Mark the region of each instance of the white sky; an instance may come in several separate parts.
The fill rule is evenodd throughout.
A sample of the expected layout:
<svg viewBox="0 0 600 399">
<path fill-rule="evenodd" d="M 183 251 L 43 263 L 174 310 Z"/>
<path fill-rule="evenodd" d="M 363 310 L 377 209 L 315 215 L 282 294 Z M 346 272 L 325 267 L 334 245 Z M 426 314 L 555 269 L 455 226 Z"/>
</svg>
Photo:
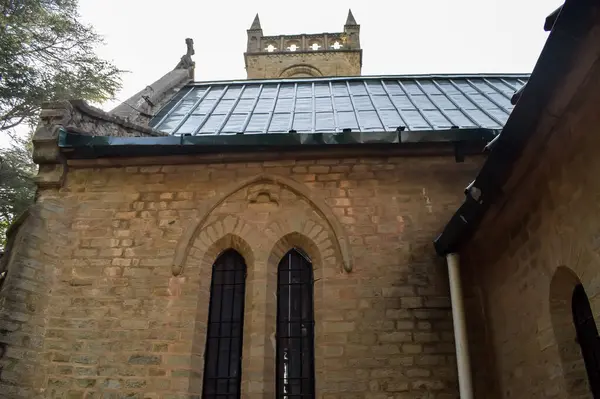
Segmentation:
<svg viewBox="0 0 600 399">
<path fill-rule="evenodd" d="M 129 72 L 123 76 L 123 87 L 115 100 L 102 105 L 103 109 L 109 110 L 174 68 L 186 50 L 185 37 L 192 37 L 195 43 L 196 81 L 246 78 L 243 55 L 246 47 L 246 32 L 258 11 L 265 35 L 332 32 L 342 31 L 350 7 L 361 28 L 361 45 L 363 49 L 363 75 L 421 73 L 502 72 L 531 72 L 548 35 L 543 29 L 544 18 L 561 4 L 561 0 L 350 0 L 343 2 L 304 0 L 300 2 L 265 0 L 239 1 L 165 0 L 80 0 L 80 12 L 84 21 L 93 25 L 107 43 L 97 50 L 101 56 L 112 61 L 120 68 Z M 6 144 L 5 138 L 0 137 L 0 147 Z"/>
<path fill-rule="evenodd" d="M 106 46 L 98 50 L 102 56 L 115 62 L 119 68 L 130 71 L 123 77 L 123 89 L 117 96 L 119 100 L 124 100 L 172 69 L 186 50 L 184 39 L 191 36 L 195 43 L 196 81 L 246 78 L 243 55 L 246 47 L 246 31 L 258 11 L 265 36 L 292 33 L 342 32 L 349 7 L 361 27 L 361 45 L 363 49 L 363 75 L 379 74 L 481 72 L 531 72 L 547 37 L 543 27 L 545 17 L 563 2 L 559 0 L 361 0 L 336 1 L 304 0 L 299 2 L 266 0 L 234 1 L 171 0 L 167 1 L 129 0 L 80 0 L 80 12 L 85 21 L 91 23 L 106 40 Z M 102 106 L 108 110 L 118 103 L 114 101 Z"/>
</svg>

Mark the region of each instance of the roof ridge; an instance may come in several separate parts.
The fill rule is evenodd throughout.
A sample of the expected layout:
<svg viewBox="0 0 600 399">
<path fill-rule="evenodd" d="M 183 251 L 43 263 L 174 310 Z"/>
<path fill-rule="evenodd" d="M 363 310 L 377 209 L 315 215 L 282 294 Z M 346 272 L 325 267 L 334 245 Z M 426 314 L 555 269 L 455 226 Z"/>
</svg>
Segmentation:
<svg viewBox="0 0 600 399">
<path fill-rule="evenodd" d="M 394 79 L 431 79 L 436 78 L 447 79 L 452 78 L 456 79 L 473 78 L 524 78 L 526 79 L 532 74 L 528 73 L 450 73 L 446 74 L 442 73 L 434 74 L 411 74 L 389 75 L 372 75 L 350 76 L 314 77 L 306 78 L 282 78 L 260 79 L 238 79 L 218 80 L 196 81 L 190 82 L 187 86 L 211 84 L 217 83 L 222 84 L 246 84 L 275 83 L 302 82 L 331 81 L 343 81 L 354 80 L 358 81 L 369 80 Z"/>
</svg>

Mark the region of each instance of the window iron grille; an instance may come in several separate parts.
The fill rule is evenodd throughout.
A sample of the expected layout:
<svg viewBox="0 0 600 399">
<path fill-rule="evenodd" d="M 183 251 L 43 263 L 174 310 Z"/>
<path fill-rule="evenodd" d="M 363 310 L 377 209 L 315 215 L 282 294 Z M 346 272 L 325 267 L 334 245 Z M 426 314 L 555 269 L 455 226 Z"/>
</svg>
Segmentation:
<svg viewBox="0 0 600 399">
<path fill-rule="evenodd" d="M 313 277 L 312 264 L 307 256 L 296 249 L 292 249 L 281 260 L 278 267 L 277 314 L 276 381 L 277 399 L 292 399 L 315 398 L 314 365 L 314 320 L 313 297 Z"/>
<path fill-rule="evenodd" d="M 246 271 L 246 265 L 242 256 L 234 250 L 230 249 L 222 253 L 215 262 L 212 269 L 212 274 L 205 354 L 205 362 L 202 399 L 235 399 L 240 398 L 241 382 L 241 366 L 243 335 L 243 325 Z"/>
</svg>

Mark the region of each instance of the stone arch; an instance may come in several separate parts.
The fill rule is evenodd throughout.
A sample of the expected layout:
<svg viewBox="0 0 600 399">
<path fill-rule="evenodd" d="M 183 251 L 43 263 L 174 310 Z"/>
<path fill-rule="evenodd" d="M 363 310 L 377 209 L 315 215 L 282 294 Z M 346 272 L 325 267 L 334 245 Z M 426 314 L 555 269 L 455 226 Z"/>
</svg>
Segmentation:
<svg viewBox="0 0 600 399">
<path fill-rule="evenodd" d="M 233 215 L 229 215 L 219 218 L 207 224 L 207 220 L 210 216 L 210 212 L 201 218 L 201 223 L 190 229 L 191 233 L 180 242 L 176 254 L 182 256 L 177 265 L 179 268 L 177 274 L 174 269 L 173 275 L 178 275 L 182 273 L 185 265 L 192 263 L 203 265 L 215 258 L 223 251 L 229 248 L 232 248 L 239 252 L 246 260 L 254 262 L 254 248 L 260 245 L 260 233 L 249 223 Z"/>
<path fill-rule="evenodd" d="M 324 41 L 320 38 L 309 38 L 307 42 L 308 44 L 308 48 L 310 51 L 325 50 L 327 49 L 325 48 L 324 47 Z M 317 48 L 314 48 L 313 45 L 317 44 Z"/>
<path fill-rule="evenodd" d="M 248 186 L 259 183 L 273 183 L 281 186 L 304 198 L 310 205 L 326 222 L 334 237 L 333 244 L 340 255 L 342 264 L 345 271 L 350 272 L 353 267 L 348 238 L 341 224 L 327 205 L 321 200 L 315 197 L 306 186 L 291 179 L 278 175 L 262 174 L 241 182 L 232 184 L 219 195 L 207 201 L 200 211 L 200 216 L 194 220 L 189 222 L 176 249 L 172 267 L 173 274 L 177 276 L 183 272 L 184 263 L 191 249 L 193 241 L 203 228 L 212 212 L 228 198 Z M 228 221 L 228 229 L 232 228 L 235 219 L 235 228 L 241 232 L 245 229 L 251 229 L 250 225 L 232 216 L 233 220 Z M 222 223 L 221 228 L 225 227 Z"/>
<path fill-rule="evenodd" d="M 342 255 L 337 249 L 334 243 L 335 239 L 335 234 L 324 221 L 314 220 L 309 217 L 303 218 L 293 217 L 293 215 L 285 214 L 270 222 L 264 233 L 268 239 L 269 255 L 268 264 L 272 264 L 275 258 L 272 257 L 282 256 L 293 247 L 300 247 L 310 258 L 314 265 L 319 265 L 319 270 L 315 270 L 315 279 L 323 277 L 323 274 L 334 273 L 339 270 L 336 266 L 343 265 Z M 324 270 L 329 265 L 329 271 Z"/>
<path fill-rule="evenodd" d="M 283 47 L 282 51 L 284 50 L 290 52 L 298 51 L 302 51 L 302 45 L 300 40 L 296 39 L 285 40 L 284 49 Z M 289 50 L 290 46 L 291 47 L 293 46 L 297 49 L 293 50 Z"/>
<path fill-rule="evenodd" d="M 298 75 L 306 75 L 310 77 L 316 77 L 323 76 L 322 72 L 317 68 L 313 66 L 309 65 L 301 65 L 297 64 L 286 68 L 280 73 L 279 78 L 287 78 L 292 77 Z"/>
<path fill-rule="evenodd" d="M 195 320 L 190 363 L 191 368 L 188 393 L 201 395 L 204 371 L 204 354 L 206 342 L 208 316 L 210 301 L 210 289 L 212 278 L 213 263 L 226 251 L 232 249 L 239 253 L 244 259 L 248 276 L 246 284 L 246 294 L 244 314 L 245 320 L 250 318 L 249 312 L 252 307 L 252 282 L 256 280 L 253 276 L 256 262 L 254 247 L 256 238 L 256 233 L 250 225 L 233 216 L 228 216 L 208 225 L 200 231 L 193 243 L 193 250 L 186 261 L 187 265 L 186 269 L 189 270 L 197 289 Z M 246 321 L 243 328 L 244 342 L 250 338 L 251 332 L 246 327 Z M 242 365 L 242 370 L 248 369 L 249 356 L 243 356 Z M 241 376 L 244 380 L 244 372 Z"/>
<path fill-rule="evenodd" d="M 575 287 L 581 284 L 579 277 L 569 268 L 564 266 L 558 266 L 551 280 L 549 293 L 550 313 L 552 326 L 562 367 L 562 375 L 564 379 L 564 389 L 570 398 L 589 397 L 589 388 L 586 371 L 580 347 L 576 339 L 576 331 L 573 323 L 572 306 L 572 297 Z"/>
</svg>

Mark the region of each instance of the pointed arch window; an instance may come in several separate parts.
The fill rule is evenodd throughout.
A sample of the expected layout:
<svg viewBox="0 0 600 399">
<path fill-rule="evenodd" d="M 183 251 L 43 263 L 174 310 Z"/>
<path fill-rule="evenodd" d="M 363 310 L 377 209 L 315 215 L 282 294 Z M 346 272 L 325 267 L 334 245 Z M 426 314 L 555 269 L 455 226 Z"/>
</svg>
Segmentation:
<svg viewBox="0 0 600 399">
<path fill-rule="evenodd" d="M 311 260 L 304 253 L 297 249 L 292 249 L 283 257 L 278 266 L 277 313 L 276 379 L 277 399 L 310 398 L 315 398 L 314 375 L 314 320 L 313 297 L 313 273 Z"/>
<path fill-rule="evenodd" d="M 212 270 L 212 274 L 205 354 L 205 365 L 202 397 L 206 399 L 217 398 L 225 398 L 229 399 L 240 398 L 241 378 L 241 366 L 246 269 L 246 265 L 242 256 L 232 248 L 221 254 L 214 263 Z"/>
<path fill-rule="evenodd" d="M 571 302 L 573 318 L 578 342 L 580 346 L 593 398 L 600 399 L 600 339 L 589 301 L 584 288 L 580 283 L 574 288 Z"/>
</svg>

